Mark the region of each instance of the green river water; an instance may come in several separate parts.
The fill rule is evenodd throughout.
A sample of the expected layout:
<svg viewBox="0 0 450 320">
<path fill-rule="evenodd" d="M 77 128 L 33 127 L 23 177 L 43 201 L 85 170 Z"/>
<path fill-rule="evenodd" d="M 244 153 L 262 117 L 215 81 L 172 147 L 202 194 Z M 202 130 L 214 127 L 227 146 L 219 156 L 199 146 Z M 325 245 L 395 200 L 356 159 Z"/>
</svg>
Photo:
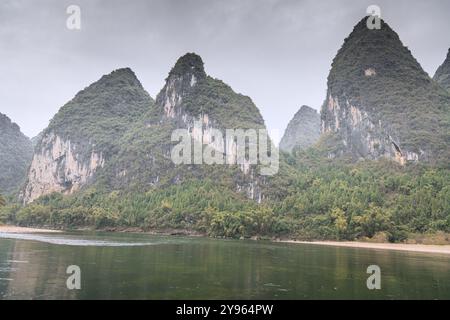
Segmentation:
<svg viewBox="0 0 450 320">
<path fill-rule="evenodd" d="M 69 232 L 64 234 L 12 235 L 0 234 L 0 299 L 234 299 L 450 299 L 450 256 L 430 254 L 364 249 L 329 247 L 305 244 L 289 244 L 260 241 L 242 241 L 116 233 Z M 67 269 L 71 265 L 78 265 L 81 271 L 81 290 L 69 290 L 66 285 Z M 369 276 L 366 272 L 369 265 L 378 265 L 381 270 L 381 290 L 368 290 L 366 281 Z"/>
</svg>

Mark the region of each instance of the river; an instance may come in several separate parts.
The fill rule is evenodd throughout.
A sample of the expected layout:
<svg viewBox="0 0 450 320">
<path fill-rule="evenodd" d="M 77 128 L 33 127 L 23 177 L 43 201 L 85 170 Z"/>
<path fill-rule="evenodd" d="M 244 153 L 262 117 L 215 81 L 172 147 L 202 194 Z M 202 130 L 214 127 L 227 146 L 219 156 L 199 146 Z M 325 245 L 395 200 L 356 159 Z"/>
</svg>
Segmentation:
<svg viewBox="0 0 450 320">
<path fill-rule="evenodd" d="M 329 247 L 304 244 L 292 244 L 261 241 L 247 241 L 150 235 L 144 234 L 85 232 L 67 232 L 60 234 L 0 234 L 0 299 L 321 299 L 450 299 L 450 256 L 446 255 L 354 248 Z M 366 269 L 371 265 L 379 265 L 381 273 L 381 290 L 368 290 L 366 282 L 369 276 Z M 81 290 L 68 290 L 66 282 L 71 275 L 65 272 L 70 265 L 80 266 Z"/>
</svg>

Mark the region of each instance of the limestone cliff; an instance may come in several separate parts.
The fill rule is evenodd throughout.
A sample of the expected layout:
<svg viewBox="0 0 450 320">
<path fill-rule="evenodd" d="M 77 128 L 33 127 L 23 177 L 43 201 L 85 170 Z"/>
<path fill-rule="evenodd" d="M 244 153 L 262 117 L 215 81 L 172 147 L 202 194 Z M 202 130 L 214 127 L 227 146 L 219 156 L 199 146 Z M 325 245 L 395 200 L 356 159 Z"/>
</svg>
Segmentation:
<svg viewBox="0 0 450 320">
<path fill-rule="evenodd" d="M 333 62 L 328 79 L 327 97 L 321 111 L 321 133 L 332 133 L 340 140 L 343 147 L 328 156 L 333 157 L 346 153 L 357 159 L 375 159 L 386 157 L 403 164 L 410 161 L 435 161 L 446 158 L 449 150 L 449 124 L 450 96 L 429 78 L 407 48 L 403 46 L 397 34 L 383 21 L 381 29 L 367 29 L 365 17 L 356 26 L 339 51 Z"/>
<path fill-rule="evenodd" d="M 117 142 L 125 133 L 154 103 L 130 69 L 119 69 L 105 76 L 79 93 L 58 112 L 36 142 L 35 152 L 28 173 L 28 178 L 22 193 L 22 198 L 25 203 L 29 203 L 41 196 L 54 192 L 69 194 L 79 190 L 84 186 L 92 181 L 94 176 L 117 151 Z"/>
<path fill-rule="evenodd" d="M 287 152 L 292 152 L 293 148 L 306 149 L 318 141 L 320 134 L 320 114 L 316 110 L 304 105 L 300 109 L 289 123 L 285 132 L 280 142 L 280 149 Z"/>
<path fill-rule="evenodd" d="M 219 80 L 209 77 L 205 72 L 202 59 L 197 54 L 189 53 L 179 59 L 170 72 L 164 87 L 157 96 L 155 106 L 145 114 L 138 124 L 129 131 L 120 142 L 122 148 L 112 164 L 105 167 L 115 188 L 123 189 L 136 188 L 143 190 L 154 187 L 161 188 L 195 179 L 211 179 L 219 183 L 223 183 L 237 191 L 246 193 L 248 197 L 257 200 L 263 199 L 260 189 L 262 179 L 256 178 L 258 172 L 255 167 L 247 163 L 238 166 L 198 164 L 182 165 L 175 165 L 171 158 L 171 151 L 176 143 L 171 141 L 171 133 L 177 129 L 185 129 L 200 144 L 210 144 L 226 157 L 236 156 L 236 145 L 232 143 L 226 146 L 227 152 L 223 152 L 224 148 L 219 141 L 213 140 L 212 133 L 216 129 L 225 133 L 225 129 L 265 129 L 264 121 L 258 109 L 248 97 L 235 93 L 230 87 Z"/>
<path fill-rule="evenodd" d="M 77 147 L 71 144 L 71 140 L 66 140 L 50 131 L 41 141 L 41 147 L 34 155 L 28 175 L 28 181 L 24 193 L 24 202 L 30 202 L 43 195 L 55 192 L 70 194 L 81 189 L 93 176 L 97 169 L 103 167 L 105 159 L 102 152 L 96 152 L 93 147 L 90 157 L 87 162 L 83 154 L 77 153 Z"/>
</svg>

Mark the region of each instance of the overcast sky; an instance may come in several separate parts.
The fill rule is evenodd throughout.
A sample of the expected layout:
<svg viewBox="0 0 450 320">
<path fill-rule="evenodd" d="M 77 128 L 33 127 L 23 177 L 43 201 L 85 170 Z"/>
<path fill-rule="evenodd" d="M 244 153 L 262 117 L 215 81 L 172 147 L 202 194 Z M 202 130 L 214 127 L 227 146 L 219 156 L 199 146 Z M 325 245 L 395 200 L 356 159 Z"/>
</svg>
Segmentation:
<svg viewBox="0 0 450 320">
<path fill-rule="evenodd" d="M 23 132 L 31 138 L 45 128 L 56 111 L 80 90 L 116 68 L 129 67 L 133 69 L 149 93 L 154 97 L 162 87 L 166 76 L 178 57 L 188 52 L 195 52 L 202 56 L 208 74 L 229 84 L 235 91 L 250 96 L 261 111 L 269 129 L 277 129 L 282 134 L 289 121 L 301 105 L 306 104 L 318 110 L 325 98 L 326 81 L 332 60 L 355 24 L 365 15 L 368 5 L 377 4 L 381 9 L 382 16 L 400 36 L 426 71 L 431 75 L 443 61 L 450 46 L 450 0 L 417 1 L 407 0 L 340 0 L 146 0 L 0 0 L 0 110 L 21 126 Z M 66 9 L 71 3 L 81 7 L 81 30 L 75 31 L 66 29 Z"/>
</svg>

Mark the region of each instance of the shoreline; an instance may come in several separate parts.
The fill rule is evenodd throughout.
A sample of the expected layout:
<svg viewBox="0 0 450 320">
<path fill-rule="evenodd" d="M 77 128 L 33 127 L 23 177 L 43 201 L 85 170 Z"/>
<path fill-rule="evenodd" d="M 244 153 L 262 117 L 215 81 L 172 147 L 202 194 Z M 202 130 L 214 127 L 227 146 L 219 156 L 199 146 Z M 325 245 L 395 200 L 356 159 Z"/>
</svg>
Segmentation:
<svg viewBox="0 0 450 320">
<path fill-rule="evenodd" d="M 138 227 L 110 227 L 98 229 L 94 229 L 87 227 L 78 228 L 70 229 L 59 229 L 53 228 L 49 226 L 45 227 L 23 227 L 11 225 L 0 225 L 0 233 L 10 233 L 14 234 L 21 233 L 25 234 L 40 233 L 60 233 L 74 231 L 88 231 L 116 233 L 127 233 L 146 234 L 150 235 L 173 236 L 205 237 L 208 235 L 194 231 L 182 229 L 174 229 L 170 228 L 157 230 L 153 230 L 145 231 Z"/>
<path fill-rule="evenodd" d="M 450 255 L 450 245 L 415 244 L 397 243 L 384 243 L 353 241 L 302 241 L 286 239 L 269 240 L 272 242 L 279 243 L 311 245 L 321 246 L 350 248 L 371 249 L 379 250 L 413 252 L 420 253 L 441 254 Z M 152 235 L 179 236 L 206 237 L 206 235 L 191 231 L 185 230 L 168 229 L 164 230 L 154 230 L 145 232 L 138 228 L 111 228 L 104 230 L 95 230 L 100 232 L 141 233 Z M 24 234 L 45 233 L 61 233 L 65 231 L 63 230 L 28 227 L 23 227 L 8 225 L 0 225 L 0 233 L 7 233 L 16 234 L 20 233 Z M 87 229 L 77 229 L 81 231 Z"/>
<path fill-rule="evenodd" d="M 342 242 L 336 241 L 312 241 L 310 242 L 306 241 L 286 240 L 277 241 L 282 243 L 299 244 L 305 244 L 321 246 L 338 247 L 352 248 L 373 249 L 393 251 L 404 251 L 409 252 L 424 253 L 441 254 L 450 255 L 450 245 L 437 245 L 415 244 L 393 243 L 379 243 L 351 241 Z"/>
<path fill-rule="evenodd" d="M 21 233 L 25 234 L 40 233 L 60 233 L 64 231 L 52 229 L 37 228 L 23 227 L 8 225 L 0 225 L 0 233 L 9 233 L 14 234 Z"/>
</svg>

